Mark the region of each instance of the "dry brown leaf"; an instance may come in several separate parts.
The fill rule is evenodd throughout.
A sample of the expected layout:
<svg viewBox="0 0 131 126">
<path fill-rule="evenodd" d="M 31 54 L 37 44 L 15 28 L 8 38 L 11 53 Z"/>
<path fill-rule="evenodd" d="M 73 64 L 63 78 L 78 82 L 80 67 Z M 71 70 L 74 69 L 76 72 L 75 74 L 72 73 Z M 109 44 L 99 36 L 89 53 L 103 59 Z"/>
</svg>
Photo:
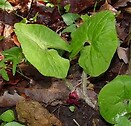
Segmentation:
<svg viewBox="0 0 131 126">
<path fill-rule="evenodd" d="M 123 9 L 130 14 L 131 14 L 131 7 L 126 7 L 128 8 Z"/>
<path fill-rule="evenodd" d="M 70 4 L 71 6 L 69 12 L 74 13 L 79 13 L 85 9 L 89 7 L 92 7 L 94 4 L 94 0 L 64 0 L 61 2 L 61 6 L 66 6 L 64 5 Z"/>
<path fill-rule="evenodd" d="M 126 39 L 127 35 L 127 33 L 125 31 L 125 27 L 123 27 L 120 23 L 116 23 L 116 28 L 118 36 L 121 41 L 124 41 Z"/>
<path fill-rule="evenodd" d="M 44 102 L 46 104 L 50 104 L 55 106 L 55 105 L 63 103 L 68 97 L 69 93 L 70 92 L 66 86 L 65 87 L 64 81 L 55 81 L 57 82 L 53 82 L 52 86 L 46 89 L 44 88 L 31 88 L 33 89 L 29 88 L 25 88 L 23 93 L 31 99 L 41 102 Z"/>
<path fill-rule="evenodd" d="M 103 10 L 108 10 L 113 12 L 114 14 L 117 13 L 117 10 L 106 1 L 108 0 L 106 0 L 104 4 L 101 6 L 100 11 Z"/>
<path fill-rule="evenodd" d="M 4 96 L 0 96 L 0 107 L 7 107 L 16 105 L 16 104 L 19 100 L 23 100 L 25 98 L 21 96 L 16 93 L 12 94 L 14 95 L 8 93 L 8 91 L 5 91 L 3 95 Z"/>
<path fill-rule="evenodd" d="M 19 47 L 20 47 L 20 44 L 15 34 L 12 36 L 13 41 L 15 44 L 16 45 Z"/>
<path fill-rule="evenodd" d="M 117 50 L 117 52 L 119 59 L 122 59 L 126 65 L 129 61 L 128 60 L 128 48 L 118 47 Z"/>
<path fill-rule="evenodd" d="M 112 6 L 115 8 L 123 7 L 127 6 L 127 2 L 131 2 L 131 0 L 119 0 Z"/>
<path fill-rule="evenodd" d="M 11 26 L 7 24 L 5 24 L 3 35 L 6 39 L 7 38 L 11 36 L 11 33 L 15 32 L 13 30 L 13 26 Z"/>
</svg>

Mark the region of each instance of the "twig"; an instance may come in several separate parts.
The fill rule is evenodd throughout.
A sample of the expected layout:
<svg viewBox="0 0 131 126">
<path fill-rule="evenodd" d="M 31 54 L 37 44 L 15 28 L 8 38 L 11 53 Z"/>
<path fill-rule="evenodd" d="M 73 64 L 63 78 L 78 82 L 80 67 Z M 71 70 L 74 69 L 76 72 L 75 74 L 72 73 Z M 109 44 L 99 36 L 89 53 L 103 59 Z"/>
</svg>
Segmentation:
<svg viewBox="0 0 131 126">
<path fill-rule="evenodd" d="M 73 118 L 74 123 L 78 126 L 80 126 L 80 124 L 78 124 L 78 122 L 74 119 Z"/>
</svg>

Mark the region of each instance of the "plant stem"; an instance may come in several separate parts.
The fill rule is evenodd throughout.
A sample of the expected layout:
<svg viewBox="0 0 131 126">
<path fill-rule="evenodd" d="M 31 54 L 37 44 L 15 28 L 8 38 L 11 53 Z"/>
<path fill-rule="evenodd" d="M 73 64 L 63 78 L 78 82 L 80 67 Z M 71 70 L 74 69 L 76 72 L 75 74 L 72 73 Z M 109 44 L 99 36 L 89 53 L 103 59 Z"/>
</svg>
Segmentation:
<svg viewBox="0 0 131 126">
<path fill-rule="evenodd" d="M 83 70 L 82 77 L 82 87 L 84 99 L 87 104 L 91 107 L 95 109 L 95 103 L 94 105 L 88 95 L 87 90 L 88 92 L 87 87 L 90 83 L 87 79 L 87 75 Z"/>
<path fill-rule="evenodd" d="M 28 80 L 32 80 L 32 79 L 23 74 L 21 70 L 21 72 L 17 70 L 15 71 L 18 73 L 26 79 Z M 8 66 L 7 68 L 12 70 L 12 68 Z"/>
</svg>

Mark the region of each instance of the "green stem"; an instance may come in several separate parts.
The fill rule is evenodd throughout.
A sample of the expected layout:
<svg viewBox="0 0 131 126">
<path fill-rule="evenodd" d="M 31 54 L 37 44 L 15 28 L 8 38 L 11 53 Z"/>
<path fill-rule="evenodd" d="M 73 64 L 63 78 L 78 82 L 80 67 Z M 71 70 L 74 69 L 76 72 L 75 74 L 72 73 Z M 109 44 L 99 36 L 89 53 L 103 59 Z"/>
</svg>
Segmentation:
<svg viewBox="0 0 131 126">
<path fill-rule="evenodd" d="M 95 103 L 94 105 L 89 97 L 87 91 L 88 93 L 87 87 L 90 83 L 87 79 L 87 75 L 83 70 L 82 77 L 82 87 L 84 99 L 87 104 L 91 107 L 95 109 Z"/>
<path fill-rule="evenodd" d="M 29 80 L 30 80 L 32 79 L 28 77 L 21 72 L 20 73 L 17 69 L 16 72 L 18 73 L 26 79 Z M 11 67 L 7 67 L 7 68 L 12 70 L 12 68 Z"/>
</svg>

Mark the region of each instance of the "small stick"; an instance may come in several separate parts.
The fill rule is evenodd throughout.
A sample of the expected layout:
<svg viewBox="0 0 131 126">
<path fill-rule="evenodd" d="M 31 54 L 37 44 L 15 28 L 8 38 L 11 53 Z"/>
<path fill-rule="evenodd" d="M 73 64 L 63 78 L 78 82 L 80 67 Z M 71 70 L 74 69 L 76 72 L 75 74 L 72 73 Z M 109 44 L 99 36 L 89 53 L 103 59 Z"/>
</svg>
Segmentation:
<svg viewBox="0 0 131 126">
<path fill-rule="evenodd" d="M 80 126 L 80 124 L 74 119 L 73 118 L 74 123 L 78 126 Z"/>
</svg>

